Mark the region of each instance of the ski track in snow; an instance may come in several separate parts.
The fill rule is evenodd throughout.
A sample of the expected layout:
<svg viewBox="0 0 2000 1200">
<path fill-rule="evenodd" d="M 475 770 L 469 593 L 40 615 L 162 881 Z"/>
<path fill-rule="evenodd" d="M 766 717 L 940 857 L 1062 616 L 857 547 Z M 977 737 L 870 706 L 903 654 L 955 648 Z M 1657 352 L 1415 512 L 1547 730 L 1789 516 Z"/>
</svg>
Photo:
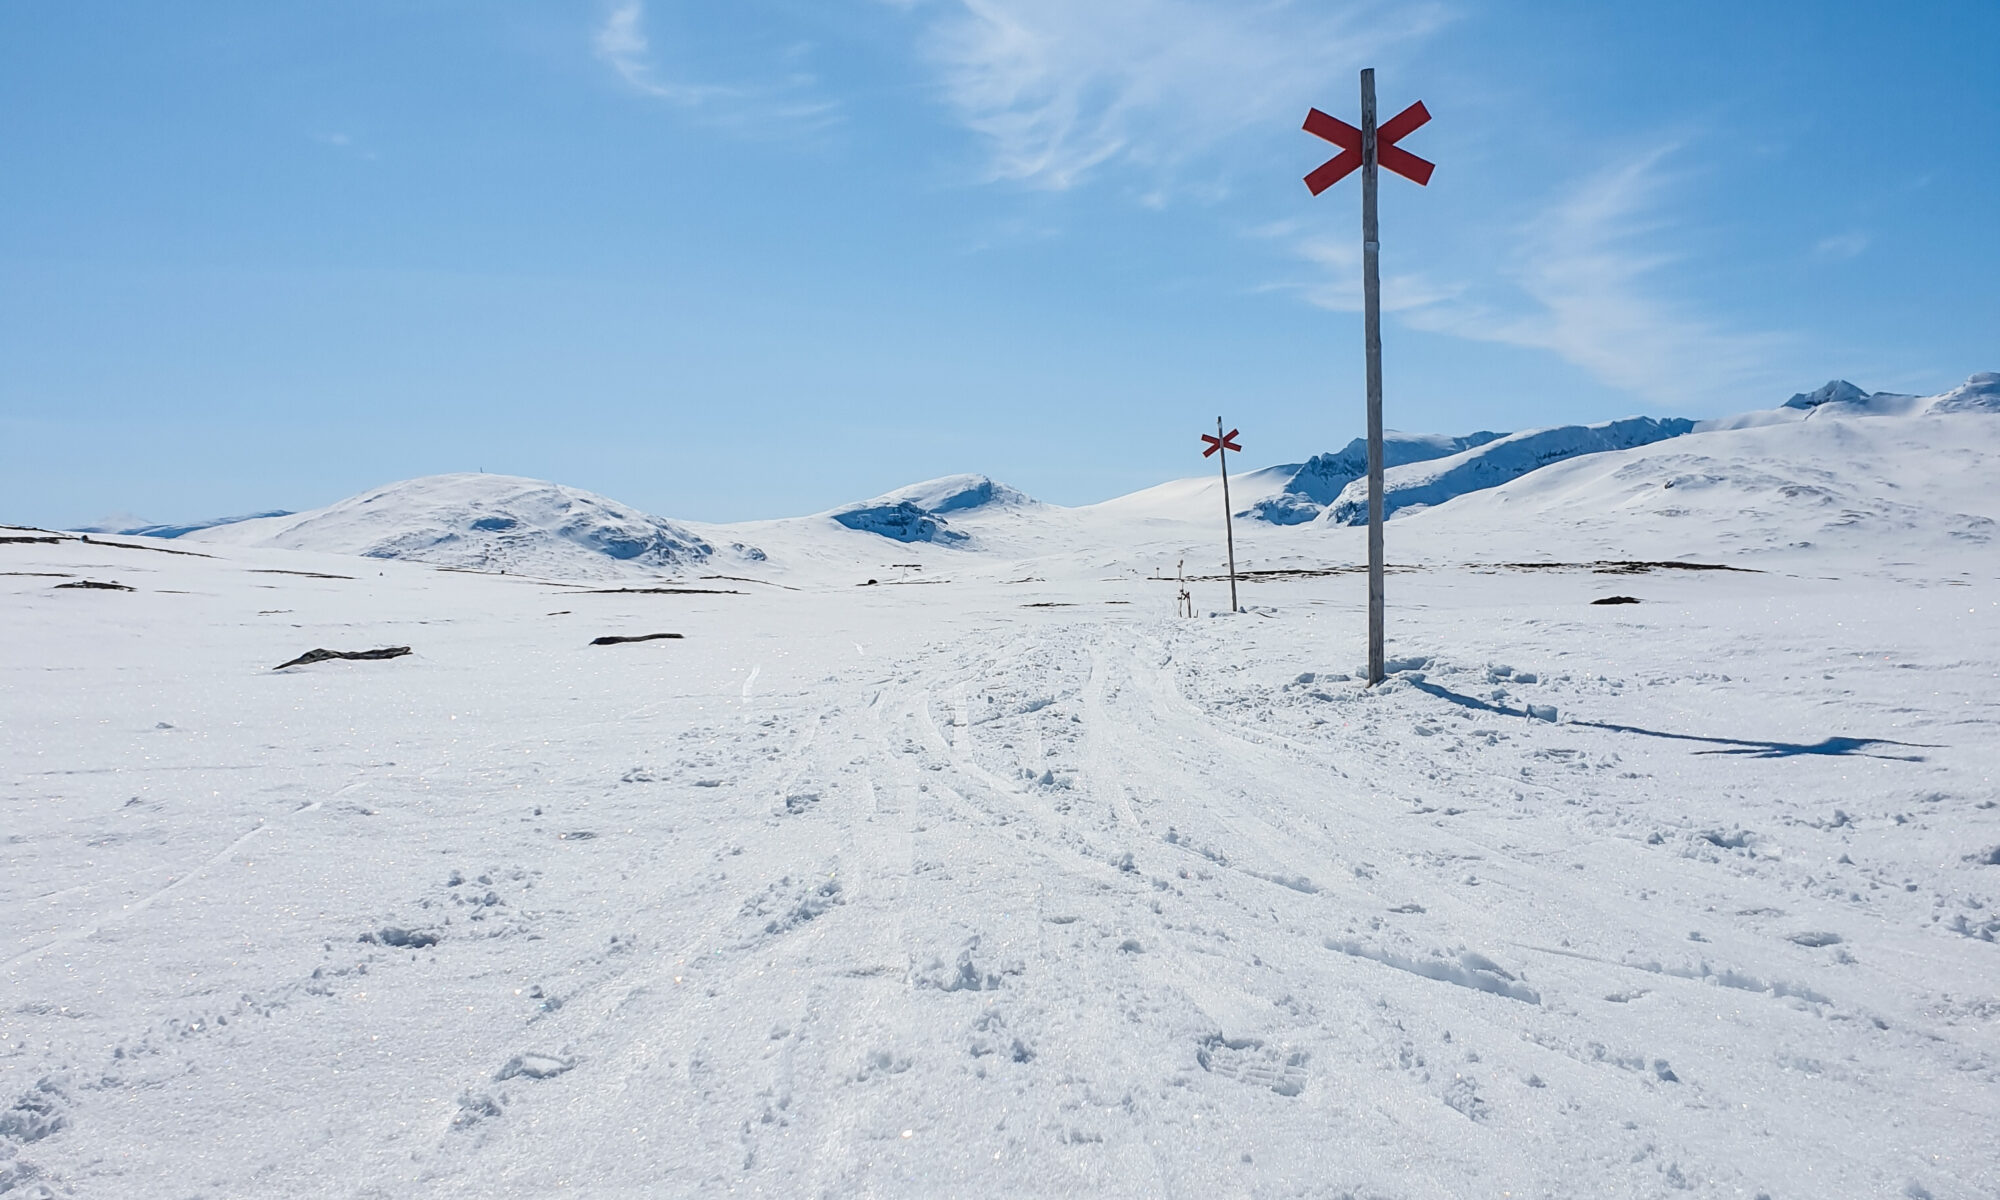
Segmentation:
<svg viewBox="0 0 2000 1200">
<path fill-rule="evenodd" d="M 1995 783 L 2000 575 L 1975 546 L 1954 557 L 1804 555 L 1752 572 L 1619 576 L 1645 604 L 1592 609 L 1607 581 L 1582 571 L 1496 571 L 1511 556 L 1481 535 L 1475 550 L 1391 577 L 1392 652 L 1407 668 L 1372 693 L 1345 676 L 1362 657 L 1358 576 L 1248 583 L 1265 617 L 1173 619 L 1172 551 L 963 566 L 948 585 L 854 589 L 893 561 L 732 595 L 595 594 L 521 580 L 267 550 L 178 559 L 71 544 L 2 547 L 12 570 L 119 574 L 137 593 L 54 592 L 45 577 L 7 577 L 0 780 L 0 1193 L 11 1195 L 580 1195 L 1975 1196 L 2000 1193 L 2000 811 Z M 269 672 L 308 646 L 365 648 L 396 641 L 412 656 Z M 686 639 L 591 647 L 594 635 L 672 629 Z"/>
</svg>

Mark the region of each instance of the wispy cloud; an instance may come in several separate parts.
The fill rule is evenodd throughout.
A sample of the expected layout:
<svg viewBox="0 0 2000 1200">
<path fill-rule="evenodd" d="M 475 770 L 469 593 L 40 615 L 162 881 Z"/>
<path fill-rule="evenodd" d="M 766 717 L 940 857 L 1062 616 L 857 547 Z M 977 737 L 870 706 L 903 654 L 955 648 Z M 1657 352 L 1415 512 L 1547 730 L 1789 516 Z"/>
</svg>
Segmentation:
<svg viewBox="0 0 2000 1200">
<path fill-rule="evenodd" d="M 923 44 L 950 107 L 987 145 L 986 176 L 1057 190 L 1073 187 L 1104 167 L 1119 163 L 1160 173 L 1203 153 L 1233 133 L 1277 117 L 1296 117 L 1300 100 L 1386 50 L 1430 32 L 1446 18 L 1439 4 L 1302 3 L 1285 0 L 954 0 L 935 12 Z"/>
<path fill-rule="evenodd" d="M 1317 234 L 1303 234 L 1300 221 L 1279 221 L 1248 231 L 1249 236 L 1284 241 L 1293 255 L 1315 268 L 1308 280 L 1273 283 L 1259 290 L 1293 292 L 1314 306 L 1341 312 L 1358 312 L 1363 308 L 1361 247 L 1358 240 Z M 1382 306 L 1386 312 L 1405 312 L 1456 300 L 1468 290 L 1464 283 L 1440 280 L 1423 271 L 1402 271 L 1385 275 L 1382 280 Z"/>
<path fill-rule="evenodd" d="M 1864 252 L 1872 242 L 1870 236 L 1863 231 L 1853 230 L 1821 239 L 1813 248 L 1814 257 L 1832 260 L 1842 260 L 1854 258 Z"/>
<path fill-rule="evenodd" d="M 1705 315 L 1669 297 L 1668 270 L 1682 260 L 1672 247 L 1675 227 L 1660 215 L 1680 182 L 1666 167 L 1679 145 L 1668 143 L 1634 154 L 1578 181 L 1527 221 L 1497 239 L 1513 247 L 1487 264 L 1466 264 L 1467 274 L 1453 281 L 1415 270 L 1383 278 L 1384 307 L 1412 328 L 1475 340 L 1548 351 L 1607 385 L 1677 410 L 1730 405 L 1775 386 L 1796 340 L 1789 335 L 1744 328 Z M 1354 242 L 1303 235 L 1289 222 L 1251 231 L 1252 235 L 1284 240 L 1295 256 L 1321 268 L 1313 282 L 1272 285 L 1297 292 L 1311 303 L 1345 312 L 1359 309 L 1360 255 Z"/>
<path fill-rule="evenodd" d="M 373 151 L 357 145 L 356 140 L 348 133 L 337 131 L 310 134 L 312 140 L 337 151 L 347 153 L 365 161 L 375 161 L 378 155 Z"/>
<path fill-rule="evenodd" d="M 1513 313 L 1475 312 L 1444 304 L 1410 314 L 1411 323 L 1467 337 L 1548 350 L 1609 385 L 1674 408 L 1740 402 L 1745 393 L 1772 384 L 1780 370 L 1776 358 L 1791 344 L 1788 336 L 1738 327 L 1700 314 L 1665 297 L 1664 271 L 1681 257 L 1667 246 L 1673 227 L 1659 216 L 1667 196 L 1679 183 L 1665 167 L 1679 146 L 1670 142 L 1616 162 L 1585 179 L 1534 218 L 1522 232 L 1519 254 L 1502 269 L 1528 303 Z"/>
<path fill-rule="evenodd" d="M 762 124 L 785 128 L 795 133 L 820 128 L 837 118 L 838 104 L 809 94 L 814 81 L 812 75 L 794 70 L 775 83 L 712 84 L 688 82 L 668 77 L 657 64 L 645 25 L 645 0 L 616 0 L 592 34 L 593 53 L 635 91 L 698 113 L 717 123 L 746 128 Z M 798 58 L 803 50 L 797 44 L 787 48 L 781 57 Z"/>
</svg>

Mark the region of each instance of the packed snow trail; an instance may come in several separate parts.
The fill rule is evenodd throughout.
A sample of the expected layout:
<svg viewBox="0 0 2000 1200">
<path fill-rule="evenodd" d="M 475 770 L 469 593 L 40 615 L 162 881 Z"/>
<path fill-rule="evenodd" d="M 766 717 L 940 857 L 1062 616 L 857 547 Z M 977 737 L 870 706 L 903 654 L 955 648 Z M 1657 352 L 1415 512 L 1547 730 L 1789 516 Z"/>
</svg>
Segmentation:
<svg viewBox="0 0 2000 1200">
<path fill-rule="evenodd" d="M 1592 609 L 1603 582 L 1586 573 L 1438 566 L 1397 575 L 1399 674 L 1371 693 L 1348 676 L 1361 654 L 1351 581 L 1310 575 L 1249 585 L 1260 615 L 1174 620 L 1171 584 L 1078 569 L 1052 583 L 992 582 L 665 595 L 598 593 L 540 581 L 244 550 L 187 559 L 72 544 L 7 548 L 11 571 L 118 572 L 136 593 L 54 592 L 45 576 L 8 576 L 0 966 L 0 1180 L 21 1194 L 674 1195 L 1542 1196 L 1992 1194 L 2000 1171 L 1988 1131 L 2000 1109 L 1996 767 L 1996 581 L 1989 566 L 1626 576 L 1647 604 Z M 414 644 L 408 658 L 268 670 L 306 645 Z M 685 640 L 591 647 L 594 636 L 673 630 Z"/>
</svg>

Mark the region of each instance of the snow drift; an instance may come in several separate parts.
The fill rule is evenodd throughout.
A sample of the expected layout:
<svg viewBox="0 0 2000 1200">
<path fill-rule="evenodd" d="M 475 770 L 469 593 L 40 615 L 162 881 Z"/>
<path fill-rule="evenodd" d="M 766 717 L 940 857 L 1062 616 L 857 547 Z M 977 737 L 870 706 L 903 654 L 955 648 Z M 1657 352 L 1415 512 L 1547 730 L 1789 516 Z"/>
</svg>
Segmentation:
<svg viewBox="0 0 2000 1200">
<path fill-rule="evenodd" d="M 187 534 L 189 540 L 244 546 L 340 553 L 480 569 L 558 575 L 601 575 L 632 567 L 668 570 L 705 563 L 718 552 L 710 542 L 680 525 L 576 488 L 513 476 L 463 473 L 424 477 L 387 485 L 315 510 L 287 516 L 256 519 Z M 737 557 L 762 560 L 762 551 L 739 543 L 728 547 Z"/>
</svg>

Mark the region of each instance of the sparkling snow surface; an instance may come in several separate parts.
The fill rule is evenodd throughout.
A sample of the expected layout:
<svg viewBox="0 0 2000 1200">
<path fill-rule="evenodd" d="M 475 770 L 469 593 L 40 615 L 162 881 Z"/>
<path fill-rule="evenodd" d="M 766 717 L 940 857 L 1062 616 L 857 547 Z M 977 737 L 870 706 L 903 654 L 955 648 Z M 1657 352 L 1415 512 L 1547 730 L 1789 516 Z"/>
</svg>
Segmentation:
<svg viewBox="0 0 2000 1200">
<path fill-rule="evenodd" d="M 0 542 L 0 1192 L 12 1196 L 637 1196 L 1994 1197 L 2000 1181 L 2000 417 L 1978 414 L 1814 420 L 1705 433 L 1564 463 L 1390 523 L 1391 682 L 1370 693 L 1348 676 L 1364 658 L 1362 529 L 1238 523 L 1244 613 L 1220 615 L 1220 494 L 1197 479 L 1081 510 L 1017 503 L 950 511 L 970 547 L 894 543 L 821 517 L 698 530 L 686 541 L 762 547 L 768 561 L 689 561 L 678 573 L 565 582 L 321 553 L 130 537 Z M 309 650 L 406 646 L 407 657 L 269 669 Z M 1605 569 L 1603 560 L 1682 560 L 1743 570 Z M 1173 616 L 1182 559 L 1203 614 Z M 594 637 L 664 632 L 685 638 L 591 646 Z"/>
</svg>

